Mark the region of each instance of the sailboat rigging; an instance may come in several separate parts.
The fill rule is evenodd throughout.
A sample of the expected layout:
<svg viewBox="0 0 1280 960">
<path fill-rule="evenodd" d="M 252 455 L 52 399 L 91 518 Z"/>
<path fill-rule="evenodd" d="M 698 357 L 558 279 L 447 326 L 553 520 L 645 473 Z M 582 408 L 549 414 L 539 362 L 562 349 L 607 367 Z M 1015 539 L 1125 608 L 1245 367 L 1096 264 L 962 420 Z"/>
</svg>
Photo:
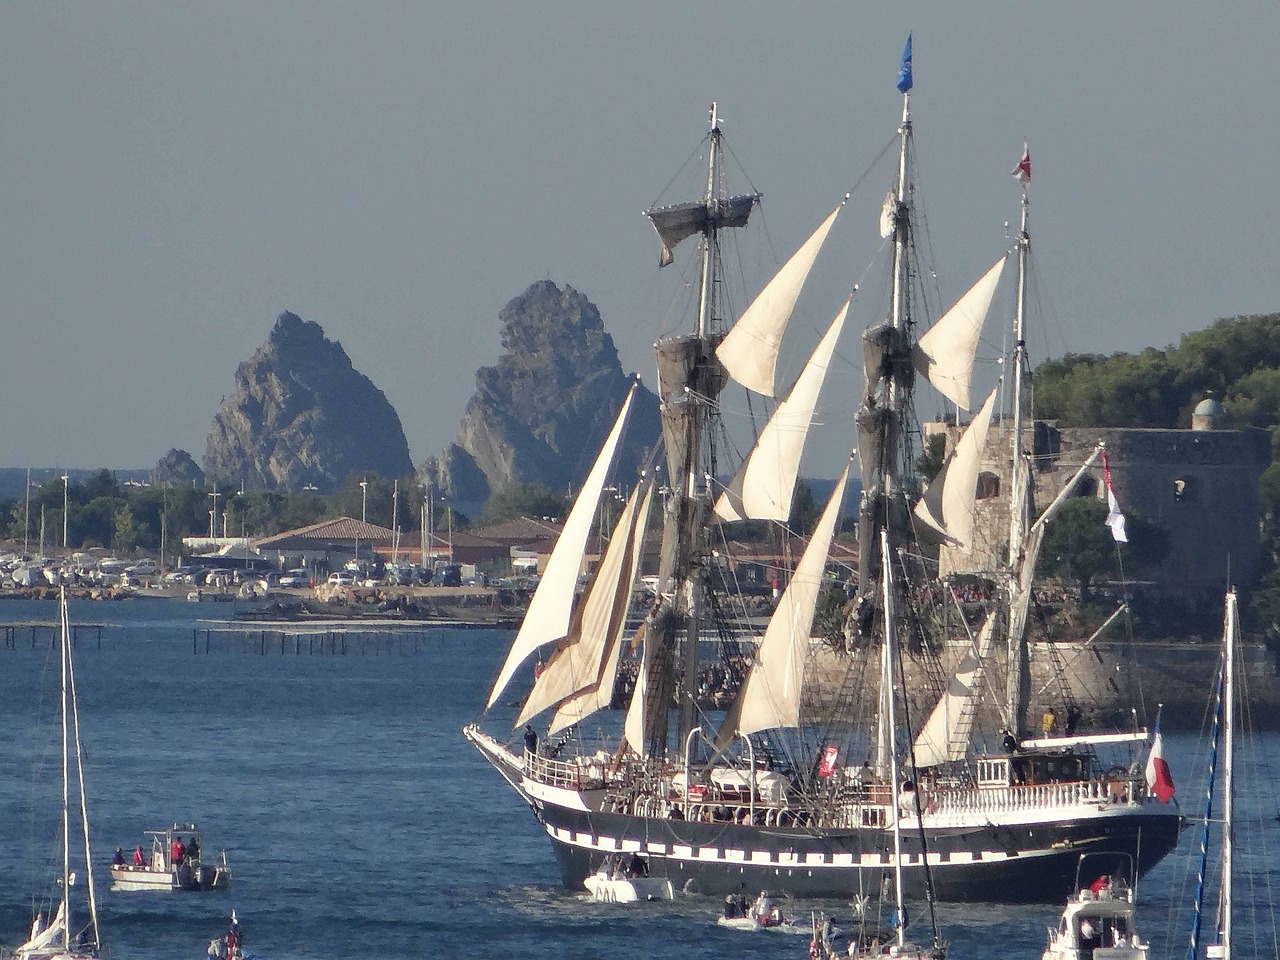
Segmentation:
<svg viewBox="0 0 1280 960">
<path fill-rule="evenodd" d="M 864 388 L 854 421 L 861 477 L 858 574 L 833 672 L 847 677 L 821 704 L 813 693 L 814 611 L 833 584 L 827 570 L 849 478 L 846 468 L 747 665 L 735 700 L 721 717 L 700 714 L 701 648 L 741 638 L 742 625 L 722 624 L 718 614 L 734 600 L 716 582 L 724 557 L 713 545 L 715 523 L 742 520 L 786 520 L 822 384 L 851 304 L 842 304 L 800 376 L 730 480 L 720 485 L 720 396 L 729 380 L 773 397 L 778 348 L 803 284 L 844 203 L 837 205 L 726 333 L 719 298 L 720 241 L 749 222 L 760 193 L 729 194 L 722 186 L 720 121 L 712 104 L 703 199 L 648 210 L 667 264 L 683 240 L 698 237 L 698 308 L 694 331 L 655 343 L 666 463 L 656 595 L 631 643 L 638 660 L 636 687 L 617 737 L 570 737 L 553 755 L 468 726 L 463 733 L 530 805 L 551 840 L 566 884 L 576 886 L 617 855 L 641 856 L 650 875 L 669 878 L 675 888 L 733 895 L 765 888 L 782 893 L 843 897 L 892 875 L 902 897 L 921 896 L 931 876 L 939 899 L 1052 901 L 1068 885 L 1080 853 L 1095 850 L 1141 853 L 1140 869 L 1149 869 L 1177 842 L 1178 813 L 1149 795 L 1139 774 L 1105 775 L 1092 750 L 1103 741 L 1133 749 L 1146 732 L 1032 739 L 1024 733 L 1028 704 L 1025 627 L 1035 563 L 1045 526 L 1094 460 L 1088 459 L 1062 494 L 1031 524 L 1030 479 L 1020 447 L 1022 392 L 1014 389 L 1015 517 L 1000 599 L 977 630 L 964 623 L 966 654 L 955 677 L 932 690 L 933 711 L 918 729 L 896 729 L 883 670 L 874 695 L 851 680 L 900 630 L 914 656 L 936 657 L 937 616 L 924 609 L 946 586 L 925 560 L 919 535 L 960 547 L 977 537 L 974 497 L 998 394 L 988 396 L 923 496 L 911 469 L 917 376 L 968 409 L 974 351 L 1005 258 L 918 340 L 910 290 L 920 271 L 914 264 L 910 44 L 904 64 L 897 172 L 880 220 L 890 259 L 889 316 L 863 333 Z M 539 678 L 514 721 L 522 725 L 554 709 L 550 729 L 570 735 L 608 699 L 601 687 L 625 645 L 620 624 L 638 569 L 634 556 L 606 557 L 574 610 L 574 589 L 585 543 L 630 405 L 625 405 L 585 484 L 488 701 L 493 721 L 501 694 L 533 651 L 555 642 L 558 678 Z M 1009 671 L 1000 712 L 1007 734 L 978 732 L 976 720 L 1002 640 Z M 1015 374 L 1024 366 L 1022 311 L 1029 233 L 1024 189 Z M 894 791 L 905 775 L 899 738 L 918 763 L 913 811 L 900 810 Z M 641 507 L 614 537 L 635 550 L 643 538 L 646 509 Z"/>
<path fill-rule="evenodd" d="M 101 943 L 89 834 L 84 769 L 66 593 L 64 586 L 60 591 L 60 650 L 61 672 L 60 699 L 62 766 L 61 856 L 60 896 L 53 919 L 46 921 L 42 914 L 37 914 L 28 940 L 13 950 L 13 960 L 97 960 Z M 73 853 L 71 838 L 71 791 L 73 783 L 76 789 L 80 824 L 83 832 L 84 867 L 89 918 L 87 926 L 78 930 L 73 916 L 71 890 L 76 878 L 71 865 Z"/>
</svg>

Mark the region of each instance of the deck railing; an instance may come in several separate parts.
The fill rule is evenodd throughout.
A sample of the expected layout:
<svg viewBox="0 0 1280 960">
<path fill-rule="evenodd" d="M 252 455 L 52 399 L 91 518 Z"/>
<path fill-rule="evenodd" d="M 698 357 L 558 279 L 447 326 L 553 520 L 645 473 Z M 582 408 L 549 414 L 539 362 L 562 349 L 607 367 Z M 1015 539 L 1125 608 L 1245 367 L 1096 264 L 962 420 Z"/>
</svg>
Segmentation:
<svg viewBox="0 0 1280 960">
<path fill-rule="evenodd" d="M 943 788 L 924 792 L 930 810 L 942 813 L 999 812 L 1084 805 L 1093 806 L 1139 802 L 1145 795 L 1142 782 L 1125 779 L 1104 779 L 1047 784 L 1000 786 L 972 789 Z"/>
</svg>

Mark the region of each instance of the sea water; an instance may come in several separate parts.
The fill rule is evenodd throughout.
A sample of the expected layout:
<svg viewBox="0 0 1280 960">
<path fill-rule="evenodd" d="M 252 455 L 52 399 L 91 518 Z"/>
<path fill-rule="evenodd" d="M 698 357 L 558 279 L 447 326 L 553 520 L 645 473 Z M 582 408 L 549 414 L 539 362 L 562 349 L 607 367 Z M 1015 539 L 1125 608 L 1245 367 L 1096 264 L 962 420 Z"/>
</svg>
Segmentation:
<svg viewBox="0 0 1280 960">
<path fill-rule="evenodd" d="M 672 903 L 598 905 L 561 886 L 548 840 L 526 806 L 461 736 L 461 728 L 478 717 L 511 635 L 500 631 L 436 629 L 411 652 L 336 656 L 225 647 L 192 644 L 199 618 L 226 615 L 223 606 L 146 599 L 115 603 L 71 602 L 73 622 L 106 622 L 102 635 L 81 631 L 75 660 L 102 933 L 114 960 L 199 960 L 236 909 L 249 951 L 265 958 L 575 958 L 804 957 L 806 939 L 773 933 L 744 933 L 716 926 L 721 904 L 713 898 L 683 897 Z M 55 719 L 59 677 L 56 649 L 48 631 L 17 631 L 15 648 L 0 651 L 0 943 L 11 947 L 26 938 L 35 893 L 48 893 L 56 873 L 60 749 Z M 176 821 L 199 823 L 206 862 L 224 848 L 233 873 L 231 891 L 196 895 L 110 892 L 107 865 L 117 845 L 130 852 L 147 831 Z M 1061 912 L 1057 906 L 938 905 L 938 914 L 954 958 L 1037 958 Z M 1140 888 L 1140 917 L 1154 957 L 1185 956 L 1187 899 L 1195 883 L 1189 855 L 1198 844 L 1198 830 L 1187 830 L 1181 849 L 1153 872 Z M 1184 812 L 1200 812 L 1202 746 L 1194 737 L 1165 738 Z M 1240 842 L 1266 886 L 1279 880 L 1277 823 L 1270 817 Z M 0 622 L 56 619 L 57 603 L 0 602 Z M 788 903 L 794 917 L 816 909 L 847 917 L 847 902 Z M 1260 945 L 1238 956 L 1272 956 L 1270 929 L 1252 917 Z M 1259 804 L 1272 803 L 1271 784 L 1254 779 Z M 912 910 L 918 923 L 927 912 L 923 903 Z"/>
</svg>

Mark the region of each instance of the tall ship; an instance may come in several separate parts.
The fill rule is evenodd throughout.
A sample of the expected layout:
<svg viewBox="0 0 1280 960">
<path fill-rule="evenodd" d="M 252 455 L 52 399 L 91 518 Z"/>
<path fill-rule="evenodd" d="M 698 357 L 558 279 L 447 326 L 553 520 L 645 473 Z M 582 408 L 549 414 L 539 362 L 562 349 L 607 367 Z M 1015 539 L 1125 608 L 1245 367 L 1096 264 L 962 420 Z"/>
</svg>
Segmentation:
<svg viewBox="0 0 1280 960">
<path fill-rule="evenodd" d="M 896 84 L 903 97 L 896 172 L 880 216 L 886 299 L 862 340 L 865 382 L 857 409 L 836 425 L 857 445 L 762 631 L 743 621 L 726 563 L 726 523 L 763 520 L 786 530 L 805 442 L 854 295 L 843 303 L 805 366 L 733 474 L 720 397 L 731 380 L 755 394 L 773 398 L 779 347 L 803 285 L 844 203 L 839 203 L 733 323 L 722 287 L 725 242 L 748 223 L 762 195 L 726 189 L 723 136 L 714 103 L 705 145 L 705 190 L 699 200 L 649 209 L 666 265 L 684 240 L 697 239 L 696 259 L 686 272 L 697 292 L 694 330 L 655 343 L 665 462 L 639 478 L 584 589 L 578 578 L 599 511 L 632 404 L 633 387 L 585 482 L 490 694 L 484 717 L 463 733 L 530 807 L 551 841 L 565 884 L 579 889 L 586 877 L 613 863 L 702 895 L 759 891 L 841 898 L 894 883 L 908 896 L 960 900 L 1056 902 L 1071 885 L 1081 853 L 1131 858 L 1146 872 L 1176 845 L 1180 824 L 1177 808 L 1155 796 L 1143 777 L 1148 731 L 1083 728 L 1068 706 L 1030 731 L 1027 623 L 1035 564 L 1047 523 L 1102 453 L 1098 448 L 1055 500 L 1036 513 L 1023 436 L 1029 157 L 1019 165 L 1023 217 L 1015 243 L 960 301 L 927 329 L 920 296 L 929 272 L 917 265 L 910 39 Z M 972 405 L 969 391 L 979 337 L 1004 265 L 1015 262 L 1017 288 L 1010 379 L 1008 550 L 982 604 L 961 603 L 952 582 L 938 575 L 939 545 L 963 546 L 973 538 L 981 461 L 1001 390 Z M 936 475 L 925 485 L 914 474 L 921 441 L 914 408 L 918 382 L 927 382 L 962 410 L 979 407 Z M 660 564 L 643 621 L 633 631 L 628 618 L 649 516 L 661 512 Z M 860 472 L 857 570 L 844 571 L 832 553 L 854 465 Z M 636 671 L 626 711 L 609 712 L 622 662 Z"/>
</svg>

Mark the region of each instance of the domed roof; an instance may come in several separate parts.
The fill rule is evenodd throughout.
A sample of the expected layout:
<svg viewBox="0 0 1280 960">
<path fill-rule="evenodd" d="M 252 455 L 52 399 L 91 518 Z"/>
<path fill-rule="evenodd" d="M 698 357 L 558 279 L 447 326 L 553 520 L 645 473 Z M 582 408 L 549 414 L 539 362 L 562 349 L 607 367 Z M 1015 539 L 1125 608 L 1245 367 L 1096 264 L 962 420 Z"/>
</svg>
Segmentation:
<svg viewBox="0 0 1280 960">
<path fill-rule="evenodd" d="M 1194 415 L 1220 416 L 1224 416 L 1226 412 L 1224 407 L 1218 400 L 1210 395 L 1200 402 L 1194 409 Z"/>
</svg>

